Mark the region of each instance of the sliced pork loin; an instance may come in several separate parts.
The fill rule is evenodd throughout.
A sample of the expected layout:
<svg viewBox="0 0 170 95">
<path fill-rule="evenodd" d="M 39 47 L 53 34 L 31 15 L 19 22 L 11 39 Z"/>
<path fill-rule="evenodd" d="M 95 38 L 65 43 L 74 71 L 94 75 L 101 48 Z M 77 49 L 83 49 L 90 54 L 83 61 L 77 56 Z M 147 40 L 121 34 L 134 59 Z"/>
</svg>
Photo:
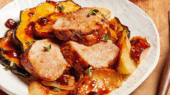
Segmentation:
<svg viewBox="0 0 170 95">
<path fill-rule="evenodd" d="M 54 27 L 56 37 L 60 39 L 61 40 L 71 40 L 87 45 L 92 45 L 102 40 L 102 35 L 105 35 L 105 32 L 109 31 L 108 28 L 109 27 L 107 19 L 102 16 L 100 10 L 104 11 L 100 8 L 80 8 L 80 9 L 74 12 L 67 13 L 62 17 L 61 17 L 57 20 L 53 26 L 53 29 Z M 96 9 L 100 11 L 95 13 L 97 14 L 95 16 L 93 13 L 90 15 L 89 16 L 89 12 L 93 10 Z"/>
<path fill-rule="evenodd" d="M 60 49 L 59 45 L 58 45 L 52 41 L 48 39 L 43 39 L 45 40 L 39 40 L 34 43 L 29 50 L 26 51 L 21 57 L 21 63 L 27 71 L 36 76 L 44 80 L 49 81 L 53 81 L 60 77 L 65 71 L 67 71 L 70 66 L 66 61 L 63 56 L 61 52 L 60 53 Z M 43 48 L 49 46 L 51 45 L 51 49 L 48 51 Z"/>
<path fill-rule="evenodd" d="M 119 50 L 119 48 L 110 40 L 106 41 L 108 42 L 100 42 L 94 45 L 90 46 L 86 46 L 73 41 L 69 41 L 65 43 L 60 47 L 64 57 L 70 65 L 72 65 L 75 69 L 79 71 L 83 69 L 87 69 L 90 65 L 91 66 L 95 69 L 96 68 L 103 68 L 112 67 L 114 64 L 118 56 Z"/>
</svg>

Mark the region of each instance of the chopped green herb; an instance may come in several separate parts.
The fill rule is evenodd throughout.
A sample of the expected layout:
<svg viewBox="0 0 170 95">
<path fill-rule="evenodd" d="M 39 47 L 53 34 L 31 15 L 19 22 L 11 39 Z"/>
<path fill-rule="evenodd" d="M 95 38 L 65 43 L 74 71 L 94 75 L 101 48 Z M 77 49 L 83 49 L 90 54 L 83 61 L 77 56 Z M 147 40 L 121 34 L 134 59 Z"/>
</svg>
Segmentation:
<svg viewBox="0 0 170 95">
<path fill-rule="evenodd" d="M 103 40 L 110 40 L 111 39 L 111 35 L 109 35 L 106 33 L 103 37 L 102 35 Z"/>
<path fill-rule="evenodd" d="M 9 70 L 10 68 L 10 66 L 8 65 L 5 66 L 5 71 Z"/>
<path fill-rule="evenodd" d="M 65 8 L 63 5 L 61 6 L 56 7 L 60 10 L 64 10 Z"/>
<path fill-rule="evenodd" d="M 102 13 L 101 15 L 104 17 L 105 17 L 107 16 Z"/>
<path fill-rule="evenodd" d="M 96 15 L 96 12 L 94 11 L 91 12 L 93 13 L 91 14 Z"/>
<path fill-rule="evenodd" d="M 97 13 L 100 11 L 97 9 L 93 9 L 94 12 Z"/>
<path fill-rule="evenodd" d="M 35 39 L 34 42 L 39 41 Z"/>
<path fill-rule="evenodd" d="M 127 33 L 128 33 L 128 30 L 124 31 Z"/>
<path fill-rule="evenodd" d="M 14 64 L 14 61 L 12 60 L 11 59 L 10 66 L 11 68 Z"/>
<path fill-rule="evenodd" d="M 58 88 L 54 88 L 55 93 L 56 92 L 59 92 L 61 90 Z"/>
<path fill-rule="evenodd" d="M 92 74 L 92 67 L 90 67 L 84 72 L 87 73 L 90 78 Z"/>
<path fill-rule="evenodd" d="M 118 32 L 124 32 L 122 30 Z"/>
<path fill-rule="evenodd" d="M 89 11 L 89 18 L 91 16 L 92 12 L 93 11 Z"/>
<path fill-rule="evenodd" d="M 5 58 L 7 60 L 11 61 L 10 64 L 11 65 L 6 65 L 5 67 L 5 71 L 10 69 L 10 66 L 11 68 L 14 64 L 14 60 L 9 59 Z"/>
<path fill-rule="evenodd" d="M 51 43 L 49 46 L 43 48 L 47 51 L 50 51 L 51 47 Z"/>
<path fill-rule="evenodd" d="M 97 12 L 98 14 L 99 10 L 98 9 L 94 9 L 90 11 L 89 12 L 89 17 L 92 15 L 96 15 Z"/>
<path fill-rule="evenodd" d="M 11 59 L 5 58 L 7 60 L 11 61 Z"/>
<path fill-rule="evenodd" d="M 25 43 L 28 45 L 32 45 L 33 44 L 32 40 L 31 42 L 26 41 Z"/>
</svg>

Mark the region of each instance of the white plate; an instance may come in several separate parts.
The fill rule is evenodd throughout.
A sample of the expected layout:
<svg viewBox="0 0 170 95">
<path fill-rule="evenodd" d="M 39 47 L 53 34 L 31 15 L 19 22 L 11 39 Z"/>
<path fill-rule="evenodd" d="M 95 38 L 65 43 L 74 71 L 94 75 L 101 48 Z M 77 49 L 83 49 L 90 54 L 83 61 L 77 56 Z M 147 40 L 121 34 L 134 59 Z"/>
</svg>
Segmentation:
<svg viewBox="0 0 170 95">
<path fill-rule="evenodd" d="M 77 3 L 83 7 L 103 7 L 108 9 L 111 10 L 112 18 L 116 16 L 120 19 L 121 23 L 122 23 L 127 26 L 128 26 L 131 32 L 131 37 L 134 36 L 138 36 L 147 37 L 149 40 L 150 45 L 151 43 L 151 47 L 147 57 L 137 68 L 134 72 L 134 73 L 129 76 L 126 81 L 123 82 L 122 86 L 111 93 L 111 94 L 116 95 L 125 95 L 129 94 L 137 88 L 150 74 L 153 71 L 157 64 L 159 58 L 160 52 L 160 41 L 158 32 L 154 23 L 153 22 L 146 13 L 145 13 L 139 8 L 127 0 L 72 0 Z M 0 37 L 3 37 L 7 29 L 4 25 L 5 21 L 9 18 L 20 21 L 19 20 L 20 10 L 25 10 L 23 9 L 34 7 L 41 3 L 45 1 L 46 0 L 14 0 L 14 1 L 10 3 L 4 7 L 0 10 Z M 9 94 L 26 95 L 28 94 L 28 87 L 23 78 L 20 78 L 14 75 L 9 71 L 5 71 L 3 66 L 1 64 L 0 67 L 0 88 Z M 54 1 L 58 1 L 60 0 L 56 0 Z"/>
</svg>

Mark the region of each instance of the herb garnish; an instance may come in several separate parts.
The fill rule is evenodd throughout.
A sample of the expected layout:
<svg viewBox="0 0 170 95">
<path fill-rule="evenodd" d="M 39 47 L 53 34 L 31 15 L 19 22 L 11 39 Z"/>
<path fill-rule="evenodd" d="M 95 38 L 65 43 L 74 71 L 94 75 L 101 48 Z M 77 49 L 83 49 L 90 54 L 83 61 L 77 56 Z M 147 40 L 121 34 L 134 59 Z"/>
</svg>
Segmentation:
<svg viewBox="0 0 170 95">
<path fill-rule="evenodd" d="M 11 59 L 10 66 L 11 68 L 14 64 L 14 61 L 12 60 Z"/>
<path fill-rule="evenodd" d="M 106 15 L 103 14 L 103 12 L 101 15 L 102 15 L 105 19 Z"/>
<path fill-rule="evenodd" d="M 128 33 L 128 30 L 124 31 L 127 33 Z"/>
<path fill-rule="evenodd" d="M 92 67 L 90 67 L 84 72 L 87 73 L 90 78 L 92 74 Z"/>
<path fill-rule="evenodd" d="M 96 15 L 97 12 L 98 14 L 99 10 L 98 9 L 94 9 L 90 11 L 89 12 L 89 17 L 92 15 Z"/>
<path fill-rule="evenodd" d="M 103 40 L 110 40 L 111 39 L 111 35 L 109 35 L 106 33 L 103 37 L 102 35 Z"/>
<path fill-rule="evenodd" d="M 5 71 L 10 69 L 10 66 L 11 68 L 14 64 L 14 60 L 8 59 L 7 60 L 11 61 L 10 64 L 11 65 L 6 65 L 5 67 Z"/>
<path fill-rule="evenodd" d="M 61 90 L 58 88 L 54 88 L 55 93 L 56 92 L 59 92 Z"/>
<path fill-rule="evenodd" d="M 91 16 L 92 12 L 93 11 L 89 11 L 89 18 Z"/>
<path fill-rule="evenodd" d="M 35 40 L 29 42 L 29 41 L 24 42 L 28 45 L 32 45 L 34 42 L 39 41 L 35 39 Z"/>
<path fill-rule="evenodd" d="M 49 46 L 44 47 L 44 48 L 46 51 L 50 51 L 51 47 L 51 43 Z"/>
<path fill-rule="evenodd" d="M 63 5 L 61 6 L 56 7 L 60 10 L 64 10 L 65 8 Z"/>
<path fill-rule="evenodd" d="M 39 41 L 35 39 L 34 42 Z"/>
<path fill-rule="evenodd" d="M 8 65 L 5 66 L 5 71 L 9 70 L 10 68 L 10 66 Z"/>
<path fill-rule="evenodd" d="M 28 41 L 24 42 L 28 45 L 32 45 L 33 44 L 32 40 L 31 42 Z"/>
</svg>

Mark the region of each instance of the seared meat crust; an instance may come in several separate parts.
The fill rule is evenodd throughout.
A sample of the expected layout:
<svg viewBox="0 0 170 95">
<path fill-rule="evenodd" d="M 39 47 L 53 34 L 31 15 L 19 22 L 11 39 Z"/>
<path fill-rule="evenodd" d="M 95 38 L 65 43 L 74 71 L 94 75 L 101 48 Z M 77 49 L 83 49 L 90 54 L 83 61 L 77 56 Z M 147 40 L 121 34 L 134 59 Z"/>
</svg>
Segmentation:
<svg viewBox="0 0 170 95">
<path fill-rule="evenodd" d="M 24 53 L 21 57 L 21 63 L 27 71 L 34 75 L 34 76 L 38 76 L 37 77 L 47 81 L 53 81 L 60 77 L 63 73 L 69 69 L 70 65 L 67 63 L 62 54 L 60 51 L 59 45 L 58 45 L 50 40 L 48 39 L 43 39 L 45 40 L 40 40 L 35 42 L 31 47 L 31 48 Z M 50 45 L 51 43 L 51 49 L 48 51 L 44 50 L 44 47 L 46 47 Z"/>
<path fill-rule="evenodd" d="M 57 20 L 53 26 L 53 29 L 54 27 L 56 37 L 60 39 L 61 40 L 71 40 L 87 45 L 92 45 L 102 40 L 102 35 L 105 35 L 105 32 L 106 34 L 108 30 L 109 32 L 108 27 L 109 27 L 107 19 L 102 16 L 101 13 L 96 13 L 96 15 L 92 14 L 89 17 L 89 12 L 93 10 L 98 8 L 80 8 L 80 9 L 74 12 L 67 13 L 62 17 L 61 17 Z M 99 8 L 99 12 L 100 10 L 102 8 Z"/>
<path fill-rule="evenodd" d="M 74 67 L 76 70 L 81 71 L 88 68 L 88 66 L 92 66 L 94 69 L 97 68 L 105 68 L 112 67 L 114 64 L 118 56 L 119 50 L 119 49 L 116 45 L 112 43 L 113 42 L 109 40 L 106 42 L 101 42 L 91 46 L 86 46 L 73 41 L 69 41 L 65 43 L 60 47 L 61 49 L 61 51 L 64 57 L 70 65 Z"/>
</svg>

